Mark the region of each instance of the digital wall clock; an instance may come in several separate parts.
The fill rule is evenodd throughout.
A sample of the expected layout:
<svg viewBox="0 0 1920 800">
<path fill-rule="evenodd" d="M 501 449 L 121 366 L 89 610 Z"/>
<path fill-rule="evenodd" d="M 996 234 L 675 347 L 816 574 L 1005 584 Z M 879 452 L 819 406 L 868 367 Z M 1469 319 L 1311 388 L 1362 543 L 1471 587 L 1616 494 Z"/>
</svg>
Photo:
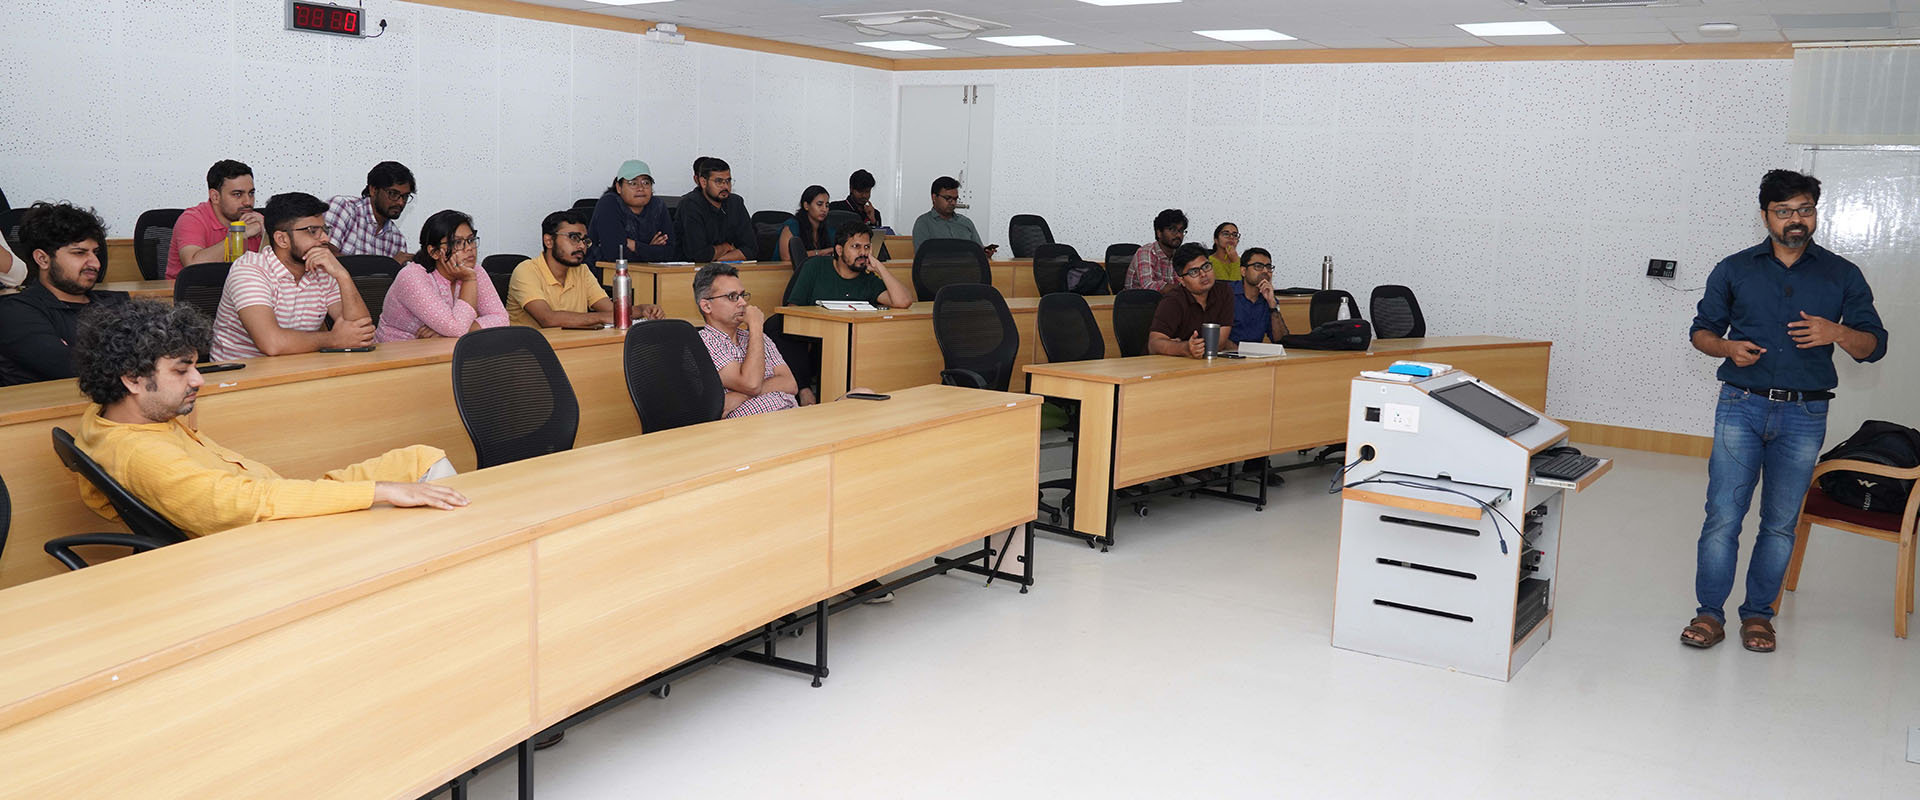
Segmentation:
<svg viewBox="0 0 1920 800">
<path fill-rule="evenodd" d="M 288 0 L 285 25 L 286 29 L 360 38 L 364 38 L 364 16 L 360 8 L 294 0 Z"/>
</svg>

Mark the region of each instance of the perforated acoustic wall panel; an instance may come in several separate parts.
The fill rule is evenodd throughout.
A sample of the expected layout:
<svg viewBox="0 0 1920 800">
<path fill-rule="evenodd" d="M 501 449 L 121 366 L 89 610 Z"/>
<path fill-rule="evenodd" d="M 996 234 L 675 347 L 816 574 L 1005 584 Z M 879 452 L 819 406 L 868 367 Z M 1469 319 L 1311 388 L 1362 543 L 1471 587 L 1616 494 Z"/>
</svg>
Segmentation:
<svg viewBox="0 0 1920 800">
<path fill-rule="evenodd" d="M 1206 242 L 1219 221 L 1238 222 L 1245 246 L 1274 251 L 1280 285 L 1317 286 L 1322 255 L 1335 256 L 1336 284 L 1364 300 L 1376 283 L 1404 283 L 1418 292 L 1433 334 L 1489 333 L 1555 340 L 1548 412 L 1560 418 L 1711 436 L 1714 362 L 1690 349 L 1686 337 L 1698 291 L 1719 258 L 1760 241 L 1756 186 L 1765 169 L 1802 166 L 1802 153 L 1786 143 L 1786 60 L 1291 65 L 898 73 L 901 84 L 993 84 L 997 95 L 992 220 L 975 220 L 994 240 L 1004 239 L 1009 215 L 1026 212 L 1046 215 L 1057 238 L 1088 254 L 1115 242 L 1150 242 L 1152 216 L 1163 207 L 1181 207 L 1191 221 L 1188 240 Z M 1669 285 L 1644 277 L 1646 260 L 1655 257 L 1679 260 L 1680 277 Z"/>
<path fill-rule="evenodd" d="M 8 0 L 0 36 L 0 184 L 14 206 L 40 199 L 65 199 L 97 207 L 114 238 L 130 236 L 136 215 L 147 208 L 187 206 L 205 199 L 204 174 L 214 160 L 233 157 L 253 166 L 261 203 L 272 193 L 298 190 L 325 197 L 358 193 L 368 169 L 382 159 L 400 160 L 417 174 L 419 195 L 400 221 L 413 245 L 428 214 L 452 206 L 475 216 L 485 253 L 536 251 L 541 217 L 604 190 L 621 160 L 638 157 L 651 163 L 662 195 L 692 190 L 691 160 L 703 154 L 725 158 L 750 209 L 794 209 L 806 184 L 823 183 L 839 198 L 852 169 L 889 173 L 894 139 L 892 76 L 880 70 L 696 44 L 661 46 L 632 34 L 382 0 L 368 3 L 368 17 L 390 22 L 380 39 L 354 40 L 284 31 L 284 6 L 275 0 L 210 0 L 206 2 Z"/>
</svg>

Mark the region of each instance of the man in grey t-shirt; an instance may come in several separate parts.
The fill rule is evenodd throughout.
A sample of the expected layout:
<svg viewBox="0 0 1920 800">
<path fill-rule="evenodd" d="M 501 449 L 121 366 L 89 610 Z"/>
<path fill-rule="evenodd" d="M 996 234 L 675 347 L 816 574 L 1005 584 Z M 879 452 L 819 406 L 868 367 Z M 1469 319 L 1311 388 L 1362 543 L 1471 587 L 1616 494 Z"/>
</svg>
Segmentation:
<svg viewBox="0 0 1920 800">
<path fill-rule="evenodd" d="M 997 245 L 984 245 L 972 221 L 967 217 L 956 212 L 959 195 L 959 183 L 953 177 L 943 176 L 934 181 L 931 188 L 932 198 L 932 209 L 916 219 L 912 234 L 916 250 L 923 246 L 928 239 L 953 238 L 970 240 L 976 244 L 983 244 L 987 256 L 991 258 L 997 250 Z"/>
</svg>

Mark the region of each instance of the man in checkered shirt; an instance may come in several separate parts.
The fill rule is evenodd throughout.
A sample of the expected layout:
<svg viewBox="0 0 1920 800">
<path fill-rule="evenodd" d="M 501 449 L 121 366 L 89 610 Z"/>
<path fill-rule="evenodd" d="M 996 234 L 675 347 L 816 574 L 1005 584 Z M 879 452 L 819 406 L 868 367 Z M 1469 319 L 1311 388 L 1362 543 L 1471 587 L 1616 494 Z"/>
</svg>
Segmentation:
<svg viewBox="0 0 1920 800">
<path fill-rule="evenodd" d="M 400 264 L 408 263 L 412 255 L 397 221 L 415 192 L 415 180 L 409 169 L 398 162 L 386 161 L 378 164 L 368 173 L 367 183 L 359 197 L 337 196 L 330 200 L 325 222 L 331 233 L 333 248 L 339 255 L 379 255 L 393 258 Z"/>
<path fill-rule="evenodd" d="M 724 386 L 724 417 L 729 418 L 796 408 L 799 386 L 790 369 L 764 331 L 764 311 L 752 305 L 734 266 L 722 263 L 710 263 L 697 270 L 693 283 L 694 295 L 706 324 L 700 333 Z"/>
</svg>

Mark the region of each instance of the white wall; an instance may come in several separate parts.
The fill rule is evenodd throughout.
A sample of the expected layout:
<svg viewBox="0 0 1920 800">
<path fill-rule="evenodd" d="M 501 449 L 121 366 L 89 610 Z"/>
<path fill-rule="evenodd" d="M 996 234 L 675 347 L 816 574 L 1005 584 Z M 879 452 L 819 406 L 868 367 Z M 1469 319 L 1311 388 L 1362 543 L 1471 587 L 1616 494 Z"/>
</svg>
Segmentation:
<svg viewBox="0 0 1920 800">
<path fill-rule="evenodd" d="M 475 216 L 485 253 L 537 251 L 539 219 L 605 189 L 621 160 L 638 157 L 654 166 L 659 192 L 679 194 L 692 189 L 691 162 L 702 153 L 725 158 L 750 209 L 793 209 L 807 183 L 820 182 L 840 198 L 852 169 L 888 170 L 893 157 L 893 81 L 886 71 L 704 45 L 663 46 L 630 34 L 380 0 L 367 0 L 367 17 L 390 22 L 385 36 L 363 41 L 284 31 L 281 0 L 216 0 L 195 2 L 6 0 L 0 45 L 0 185 L 16 207 L 37 199 L 67 199 L 98 208 L 114 237 L 130 236 L 136 215 L 147 208 L 188 206 L 205 199 L 205 170 L 218 158 L 237 158 L 254 168 L 261 203 L 273 192 L 302 191 L 322 196 L 357 193 L 373 163 L 392 158 L 410 166 L 419 181 L 419 195 L 401 220 L 411 245 L 429 213 L 452 206 Z"/>
<path fill-rule="evenodd" d="M 1280 285 L 1317 286 L 1322 255 L 1335 256 L 1336 283 L 1362 299 L 1379 283 L 1404 283 L 1417 291 L 1434 334 L 1488 333 L 1553 339 L 1548 412 L 1560 418 L 1710 436 L 1714 362 L 1690 349 L 1685 334 L 1700 293 L 1673 291 L 1701 286 L 1717 259 L 1760 241 L 1756 186 L 1765 169 L 1801 165 L 1799 150 L 1785 143 L 1788 60 L 1731 61 L 1533 62 L 1175 67 L 897 73 L 900 84 L 993 84 L 998 92 L 992 220 L 975 220 L 990 238 L 1004 242 L 1008 217 L 1025 211 L 1046 216 L 1058 239 L 1097 259 L 1109 243 L 1151 241 L 1151 218 L 1161 207 L 1181 207 L 1191 221 L 1189 240 L 1208 241 L 1213 225 L 1227 219 L 1241 226 L 1244 244 L 1274 251 Z M 1679 275 L 1672 288 L 1643 276 L 1647 258 L 1678 259 Z"/>
</svg>

